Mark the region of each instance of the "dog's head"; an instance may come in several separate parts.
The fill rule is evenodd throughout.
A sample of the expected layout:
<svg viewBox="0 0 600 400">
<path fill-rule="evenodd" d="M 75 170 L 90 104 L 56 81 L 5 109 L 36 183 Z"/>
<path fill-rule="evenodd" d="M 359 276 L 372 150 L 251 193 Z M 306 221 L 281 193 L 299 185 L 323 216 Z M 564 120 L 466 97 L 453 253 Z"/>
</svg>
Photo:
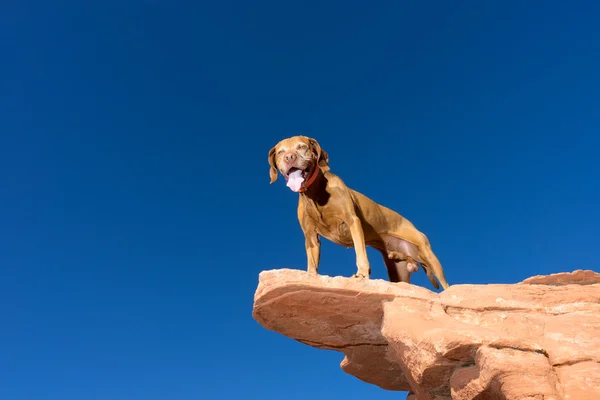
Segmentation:
<svg viewBox="0 0 600 400">
<path fill-rule="evenodd" d="M 318 166 L 324 172 L 329 170 L 328 161 L 328 154 L 323 150 L 315 139 L 304 136 L 294 136 L 282 140 L 269 151 L 268 159 L 270 166 L 270 173 L 271 183 L 275 182 L 278 176 L 278 171 L 284 176 L 287 181 L 292 173 L 301 177 L 303 181 L 308 180 Z"/>
</svg>

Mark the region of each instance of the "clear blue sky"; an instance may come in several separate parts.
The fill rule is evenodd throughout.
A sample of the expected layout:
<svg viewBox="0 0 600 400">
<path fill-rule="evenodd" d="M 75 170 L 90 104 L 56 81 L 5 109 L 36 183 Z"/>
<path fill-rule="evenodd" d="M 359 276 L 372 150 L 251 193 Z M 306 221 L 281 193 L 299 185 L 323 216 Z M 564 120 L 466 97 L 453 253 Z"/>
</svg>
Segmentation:
<svg viewBox="0 0 600 400">
<path fill-rule="evenodd" d="M 600 104 L 600 3 L 592 1 L 467 1 L 297 2 L 224 0 L 207 2 L 149 1 L 8 1 L 0 5 L 0 185 L 0 398 L 13 400 L 328 399 L 398 399 L 404 396 L 368 385 L 339 370 L 342 354 L 313 349 L 262 328 L 251 317 L 253 296 L 261 269 L 306 268 L 303 238 L 296 217 L 297 196 L 280 180 L 269 186 L 267 152 L 278 140 L 300 132 L 316 138 L 329 153 L 332 168 L 349 186 L 402 213 L 429 237 L 451 283 L 515 283 L 531 275 L 598 267 Z M 321 273 L 348 276 L 355 272 L 354 252 L 324 241 Z M 374 278 L 387 277 L 377 253 L 369 250 Z M 421 270 L 412 282 L 431 288 Z"/>
</svg>

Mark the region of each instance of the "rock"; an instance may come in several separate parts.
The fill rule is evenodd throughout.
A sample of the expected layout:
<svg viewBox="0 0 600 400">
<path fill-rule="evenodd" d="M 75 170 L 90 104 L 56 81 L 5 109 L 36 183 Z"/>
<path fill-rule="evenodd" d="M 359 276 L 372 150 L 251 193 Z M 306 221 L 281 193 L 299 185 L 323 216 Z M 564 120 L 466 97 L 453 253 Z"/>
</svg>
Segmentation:
<svg viewBox="0 0 600 400">
<path fill-rule="evenodd" d="M 570 273 L 561 273 L 544 276 L 534 276 L 524 280 L 522 283 L 529 284 L 561 285 L 577 284 L 582 285 L 596 284 L 600 283 L 600 274 L 590 270 L 577 270 Z"/>
<path fill-rule="evenodd" d="M 560 399 L 573 400 L 600 399 L 600 273 L 578 270 L 574 272 L 532 277 L 518 284 L 454 285 L 439 294 L 425 288 L 405 283 L 310 275 L 303 271 L 283 269 L 261 272 L 254 300 L 253 316 L 262 326 L 313 347 L 340 351 L 345 354 L 340 368 L 364 381 L 388 390 L 410 391 L 409 400 L 472 399 Z"/>
</svg>

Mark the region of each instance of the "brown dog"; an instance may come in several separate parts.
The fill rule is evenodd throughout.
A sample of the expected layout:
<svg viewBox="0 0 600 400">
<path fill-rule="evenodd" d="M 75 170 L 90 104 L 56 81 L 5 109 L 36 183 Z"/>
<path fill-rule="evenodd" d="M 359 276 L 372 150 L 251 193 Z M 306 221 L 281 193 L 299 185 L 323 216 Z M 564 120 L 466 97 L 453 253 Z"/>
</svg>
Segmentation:
<svg viewBox="0 0 600 400">
<path fill-rule="evenodd" d="M 287 184 L 293 191 L 299 192 L 298 218 L 305 237 L 305 245 L 308 262 L 308 272 L 317 274 L 320 256 L 320 235 L 339 245 L 355 248 L 358 272 L 352 277 L 369 278 L 371 271 L 365 247 L 370 246 L 381 252 L 391 282 L 410 282 L 410 274 L 418 270 L 417 262 L 421 264 L 435 288 L 440 289 L 434 275 L 445 290 L 448 287 L 441 264 L 433 252 L 426 236 L 415 228 L 413 224 L 394 211 L 347 187 L 339 177 L 330 172 L 328 155 L 320 146 L 316 140 L 305 136 L 294 136 L 281 141 L 269 151 L 270 176 L 272 184 L 277 179 L 278 171 L 286 178 Z"/>
</svg>

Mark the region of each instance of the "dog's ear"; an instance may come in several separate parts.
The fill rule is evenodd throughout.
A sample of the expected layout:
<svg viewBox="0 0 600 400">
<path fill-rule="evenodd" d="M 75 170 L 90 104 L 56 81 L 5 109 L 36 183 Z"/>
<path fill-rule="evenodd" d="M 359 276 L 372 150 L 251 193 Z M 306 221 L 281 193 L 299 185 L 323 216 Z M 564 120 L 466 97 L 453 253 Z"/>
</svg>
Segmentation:
<svg viewBox="0 0 600 400">
<path fill-rule="evenodd" d="M 270 165 L 270 182 L 271 184 L 276 181 L 276 180 L 278 176 L 278 171 L 276 165 L 276 147 L 274 147 L 269 151 L 268 160 L 268 161 Z"/>
<path fill-rule="evenodd" d="M 309 138 L 309 141 L 317 157 L 317 162 L 319 166 L 320 169 L 324 172 L 326 172 L 330 170 L 329 164 L 328 166 L 329 160 L 328 153 L 324 150 L 323 150 L 315 139 Z"/>
</svg>

